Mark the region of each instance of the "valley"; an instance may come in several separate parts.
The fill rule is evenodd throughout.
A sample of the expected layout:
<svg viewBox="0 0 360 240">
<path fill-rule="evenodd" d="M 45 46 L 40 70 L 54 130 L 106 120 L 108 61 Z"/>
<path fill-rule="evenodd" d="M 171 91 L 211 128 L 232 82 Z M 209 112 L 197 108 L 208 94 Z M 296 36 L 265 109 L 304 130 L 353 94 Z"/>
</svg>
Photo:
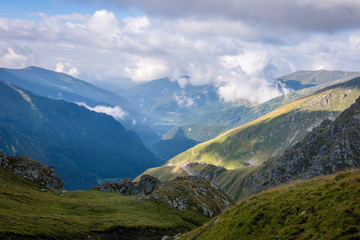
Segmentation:
<svg viewBox="0 0 360 240">
<path fill-rule="evenodd" d="M 0 2 L 0 240 L 316 240 L 360 240 L 360 1 L 282 0 L 214 0 L 210 1 L 124 0 L 13 0 Z"/>
<path fill-rule="evenodd" d="M 0 127 L 0 152 L 12 155 L 27 155 L 22 157 L 3 155 L 0 170 L 0 194 L 3 204 L 0 210 L 0 237 L 6 238 L 29 239 L 67 238 L 76 239 L 105 239 L 121 237 L 125 239 L 201 239 L 224 238 L 235 239 L 239 233 L 246 239 L 263 238 L 297 239 L 321 236 L 357 237 L 359 224 L 357 215 L 359 183 L 357 170 L 360 166 L 359 135 L 360 78 L 354 76 L 358 73 L 307 72 L 294 75 L 299 89 L 261 104 L 251 104 L 247 102 L 225 103 L 205 95 L 211 92 L 214 97 L 217 93 L 208 86 L 182 89 L 165 79 L 155 81 L 154 90 L 151 82 L 128 91 L 126 97 L 121 97 L 127 117 L 140 116 L 129 129 L 127 121 L 116 117 L 113 113 L 94 111 L 96 106 L 107 106 L 110 110 L 121 105 L 113 105 L 105 98 L 91 106 L 91 101 L 79 103 L 69 98 L 61 99 L 36 95 L 29 90 L 14 85 L 13 79 L 8 76 L 1 82 Z M 176 115 L 171 115 L 177 122 L 165 117 L 174 105 L 179 91 L 199 100 L 198 105 L 188 109 L 178 105 Z M 21 72 L 7 70 L 21 82 L 26 79 Z M 168 121 L 165 125 L 153 128 L 156 119 Z M 149 116 L 150 121 L 145 124 L 136 124 L 143 116 Z M 319 77 L 318 85 L 308 80 L 311 74 Z M 342 217 L 328 219 L 323 218 L 330 212 Z M 143 102 L 147 104 L 135 111 L 130 108 Z M 319 198 L 315 206 L 312 198 L 305 198 L 310 195 Z M 46 86 L 40 94 L 52 93 Z M 285 207 L 285 201 L 295 207 L 289 209 Z M 165 93 L 162 99 L 158 97 L 161 91 Z M 58 183 L 55 189 L 51 187 L 53 182 Z M 283 77 L 284 85 L 290 77 Z M 330 78 L 326 82 L 322 74 Z M 234 221 L 240 222 L 237 226 L 233 226 Z M 34 68 L 25 70 L 34 73 Z M 137 134 L 142 129 L 147 129 L 141 134 Z M 329 209 L 323 207 L 330 202 Z M 275 216 L 274 209 L 280 209 Z M 313 225 L 320 226 L 314 231 Z M 52 71 L 44 71 L 52 76 Z M 76 84 L 84 84 L 73 79 Z M 344 195 L 350 198 L 339 199 Z M 299 199 L 308 199 L 300 203 Z M 144 96 L 138 91 L 145 91 Z M 33 209 L 28 210 L 29 203 Z"/>
</svg>

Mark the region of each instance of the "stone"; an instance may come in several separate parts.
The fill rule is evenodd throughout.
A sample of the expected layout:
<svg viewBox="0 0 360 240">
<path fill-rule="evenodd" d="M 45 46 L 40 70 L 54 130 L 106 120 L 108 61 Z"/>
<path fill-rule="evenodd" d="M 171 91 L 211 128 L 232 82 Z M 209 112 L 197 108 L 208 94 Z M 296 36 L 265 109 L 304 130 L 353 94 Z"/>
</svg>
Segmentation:
<svg viewBox="0 0 360 240">
<path fill-rule="evenodd" d="M 64 182 L 61 178 L 57 176 L 55 169 L 47 166 L 33 159 L 28 156 L 15 156 L 15 157 L 7 155 L 0 153 L 0 167 L 5 168 L 14 173 L 39 184 L 44 187 L 49 189 L 56 190 L 60 190 L 64 188 Z"/>
<path fill-rule="evenodd" d="M 137 191 L 134 186 L 131 180 L 132 179 L 127 178 L 120 181 L 112 181 L 101 183 L 103 184 L 93 186 L 90 190 L 110 191 L 117 192 L 117 193 L 133 195 L 137 194 Z"/>
<path fill-rule="evenodd" d="M 157 186 L 161 183 L 158 178 L 148 175 L 142 175 L 139 181 L 135 183 L 134 182 L 136 191 L 137 189 L 138 194 L 141 194 L 146 195 L 152 193 Z"/>
</svg>

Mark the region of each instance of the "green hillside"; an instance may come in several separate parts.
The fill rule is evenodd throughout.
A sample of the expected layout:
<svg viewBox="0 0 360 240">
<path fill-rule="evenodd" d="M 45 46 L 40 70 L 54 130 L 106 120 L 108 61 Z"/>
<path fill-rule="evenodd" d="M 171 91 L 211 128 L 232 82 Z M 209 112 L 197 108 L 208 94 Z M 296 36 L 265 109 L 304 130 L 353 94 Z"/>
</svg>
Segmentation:
<svg viewBox="0 0 360 240">
<path fill-rule="evenodd" d="M 153 200 L 137 200 L 138 195 L 124 195 L 112 192 L 92 191 L 74 191 L 62 193 L 61 191 L 49 190 L 41 190 L 43 187 L 10 172 L 0 166 L 0 239 L 21 239 L 34 237 L 38 239 L 110 239 L 122 237 L 126 239 L 160 239 L 165 235 L 173 235 L 183 231 L 187 231 L 206 222 L 209 219 L 199 212 L 174 210 L 169 206 Z"/>
<path fill-rule="evenodd" d="M 251 197 L 241 202 L 236 206 L 226 211 L 203 226 L 189 233 L 182 235 L 181 239 L 190 239 L 194 240 L 209 239 L 225 240 L 238 239 L 334 239 L 360 239 L 360 170 L 356 171 L 343 172 L 336 175 L 321 177 L 298 183 L 286 184 Z"/>
<path fill-rule="evenodd" d="M 270 157 L 275 156 L 283 152 L 291 145 L 301 140 L 317 125 L 327 118 L 334 119 L 344 110 L 350 106 L 360 94 L 360 78 L 356 78 L 345 83 L 338 84 L 324 89 L 316 93 L 293 102 L 251 122 L 231 130 L 212 140 L 199 144 L 169 160 L 166 165 L 175 165 L 188 160 L 191 162 L 204 162 L 216 165 L 220 165 L 230 169 L 235 169 L 245 167 L 250 165 L 255 166 L 259 165 Z"/>
<path fill-rule="evenodd" d="M 191 162 L 186 166 L 193 174 L 208 178 L 215 182 L 230 196 L 237 201 L 249 195 L 249 193 L 254 193 L 255 185 L 261 188 L 260 182 L 267 182 L 268 176 L 261 178 L 257 174 L 262 168 L 262 162 L 274 155 L 279 156 L 283 151 L 294 143 L 300 141 L 306 137 L 315 124 L 319 124 L 325 119 L 330 118 L 334 118 L 345 109 L 351 105 L 360 94 L 359 89 L 360 79 L 357 78 L 348 82 L 327 88 L 314 94 L 289 104 L 263 117 L 242 126 L 234 129 L 210 141 L 198 145 L 172 159 L 164 166 L 147 170 L 145 173 L 158 177 L 161 181 L 173 178 L 180 174 L 187 174 L 179 167 L 179 163 L 189 160 Z M 260 180 L 246 179 L 249 175 L 253 177 L 258 176 Z M 284 162 L 279 164 L 287 166 Z M 307 169 L 300 166 L 299 169 Z M 261 160 L 254 161 L 256 158 Z M 199 162 L 203 164 L 196 164 Z"/>
<path fill-rule="evenodd" d="M 292 102 L 309 95 L 329 86 L 349 81 L 360 74 L 359 72 L 323 71 L 300 71 L 280 78 L 279 80 L 284 82 L 288 87 L 297 90 L 285 95 L 280 96 L 264 103 L 253 105 L 245 101 L 238 102 L 233 106 L 224 106 L 221 110 L 215 111 L 207 111 L 204 113 L 198 112 L 188 121 L 174 127 L 168 131 L 158 143 L 158 145 L 151 148 L 156 152 L 163 152 L 162 158 L 169 159 L 184 151 L 185 148 L 188 149 L 198 143 L 210 140 L 231 129 L 250 122 Z M 297 88 L 291 85 L 292 81 L 304 82 L 304 86 Z"/>
</svg>

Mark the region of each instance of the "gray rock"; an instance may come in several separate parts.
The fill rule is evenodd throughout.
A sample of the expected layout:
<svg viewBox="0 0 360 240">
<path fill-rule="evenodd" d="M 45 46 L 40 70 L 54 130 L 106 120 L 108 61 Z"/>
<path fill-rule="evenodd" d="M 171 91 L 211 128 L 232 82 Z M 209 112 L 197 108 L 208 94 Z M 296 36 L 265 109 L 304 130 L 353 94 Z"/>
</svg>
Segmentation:
<svg viewBox="0 0 360 240">
<path fill-rule="evenodd" d="M 15 157 L 7 155 L 0 153 L 0 166 L 9 170 L 14 173 L 32 181 L 37 183 L 46 188 L 54 190 L 59 190 L 64 188 L 64 181 L 58 177 L 54 168 L 45 165 L 27 156 L 15 156 Z"/>
<path fill-rule="evenodd" d="M 152 193 L 155 188 L 161 183 L 157 178 L 147 175 L 142 175 L 140 181 L 135 183 L 129 178 L 124 179 L 120 181 L 112 181 L 101 183 L 103 184 L 93 186 L 90 190 L 111 191 L 116 192 L 122 194 L 135 195 L 137 194 L 142 195 L 146 195 Z"/>
<path fill-rule="evenodd" d="M 131 179 L 127 178 L 120 181 L 112 181 L 101 183 L 103 184 L 93 186 L 90 190 L 110 191 L 117 192 L 117 193 L 133 195 L 137 194 L 137 191 L 132 182 Z"/>
<path fill-rule="evenodd" d="M 138 194 L 142 194 L 146 195 L 152 193 L 157 186 L 161 183 L 158 178 L 148 175 L 142 175 L 140 179 L 140 181 L 135 183 L 135 189 L 137 190 Z"/>
<path fill-rule="evenodd" d="M 276 186 L 283 183 L 299 179 L 308 179 L 317 176 L 332 174 L 338 171 L 349 169 L 360 168 L 360 124 L 357 118 L 360 112 L 360 98 L 358 98 L 354 104 L 338 116 L 334 121 L 326 120 L 317 127 L 312 130 L 304 140 L 294 145 L 283 154 L 277 157 L 271 158 L 267 161 L 258 169 L 250 174 L 242 180 L 242 191 L 246 193 L 241 197 L 244 198 L 254 193 L 258 193 L 268 188 Z"/>
<path fill-rule="evenodd" d="M 152 193 L 142 199 L 151 199 L 163 202 L 163 203 L 167 204 L 174 209 L 182 211 L 187 209 L 199 211 L 206 216 L 211 217 L 230 207 L 234 204 L 233 200 L 220 190 L 215 184 L 210 182 L 208 179 L 196 176 L 185 176 L 181 177 L 178 177 L 174 179 L 160 184 Z"/>
</svg>

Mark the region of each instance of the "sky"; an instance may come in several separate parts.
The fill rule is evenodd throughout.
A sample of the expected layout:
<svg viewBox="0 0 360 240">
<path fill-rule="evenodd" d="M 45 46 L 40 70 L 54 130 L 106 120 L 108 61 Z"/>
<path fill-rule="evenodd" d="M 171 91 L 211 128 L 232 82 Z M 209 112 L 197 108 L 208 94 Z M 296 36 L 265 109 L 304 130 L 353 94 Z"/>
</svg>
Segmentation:
<svg viewBox="0 0 360 240">
<path fill-rule="evenodd" d="M 136 83 L 167 77 L 184 85 L 189 84 L 197 85 L 212 84 L 217 87 L 219 96 L 225 101 L 234 101 L 245 99 L 257 103 L 265 101 L 286 92 L 274 83 L 273 79 L 300 70 L 333 70 L 360 71 L 360 1 L 356 0 L 228 0 L 183 0 L 179 1 L 159 0 L 31 0 L 0 0 L 0 67 L 19 68 L 30 66 L 37 66 L 56 71 L 63 72 L 98 85 L 106 85 L 124 88 Z"/>
</svg>

